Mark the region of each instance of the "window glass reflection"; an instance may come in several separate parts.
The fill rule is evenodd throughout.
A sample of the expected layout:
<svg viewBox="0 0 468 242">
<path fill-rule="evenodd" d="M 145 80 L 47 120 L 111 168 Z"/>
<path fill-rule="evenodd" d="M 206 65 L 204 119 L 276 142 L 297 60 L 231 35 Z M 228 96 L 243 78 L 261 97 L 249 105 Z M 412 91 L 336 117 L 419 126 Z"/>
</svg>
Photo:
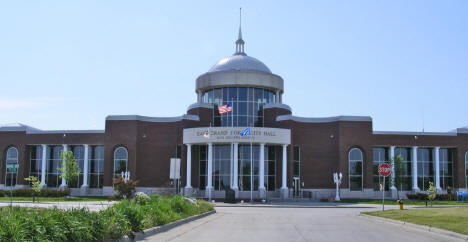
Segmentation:
<svg viewBox="0 0 468 242">
<path fill-rule="evenodd" d="M 260 88 L 234 87 L 228 87 L 226 88 L 219 88 L 206 91 L 203 97 L 203 102 L 214 103 L 213 116 L 213 126 L 248 126 L 263 127 L 263 104 L 275 102 L 275 93 L 269 90 Z M 222 115 L 218 111 L 219 106 L 227 104 L 228 103 L 232 103 L 233 111 Z"/>
</svg>

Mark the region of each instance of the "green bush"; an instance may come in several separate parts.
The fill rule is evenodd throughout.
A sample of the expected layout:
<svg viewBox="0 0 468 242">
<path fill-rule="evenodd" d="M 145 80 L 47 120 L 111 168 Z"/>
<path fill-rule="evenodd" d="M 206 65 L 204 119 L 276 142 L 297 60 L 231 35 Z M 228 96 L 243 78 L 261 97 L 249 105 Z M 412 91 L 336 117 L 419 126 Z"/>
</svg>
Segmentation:
<svg viewBox="0 0 468 242">
<path fill-rule="evenodd" d="M 427 194 L 421 193 L 418 193 L 414 194 L 409 194 L 407 195 L 408 199 L 413 200 L 428 200 Z"/>
<path fill-rule="evenodd" d="M 179 219 L 213 210 L 213 206 L 210 203 L 196 199 L 195 204 L 185 201 L 182 196 L 165 197 L 157 196 L 151 196 L 147 203 L 140 203 L 135 200 L 124 200 L 104 210 L 97 212 L 91 212 L 86 209 L 74 209 L 70 210 L 27 208 L 19 207 L 6 207 L 0 208 L 0 241 L 101 241 L 118 239 L 125 235 L 133 237 L 135 233 L 151 227 L 162 225 Z"/>
<path fill-rule="evenodd" d="M 453 201 L 457 199 L 456 196 L 456 194 L 452 193 L 450 194 L 437 194 L 435 198 L 435 200 L 440 201 Z M 428 200 L 428 195 L 424 193 L 418 193 L 414 194 L 409 194 L 407 195 L 408 199 L 413 200 L 417 200 L 424 201 Z"/>
</svg>

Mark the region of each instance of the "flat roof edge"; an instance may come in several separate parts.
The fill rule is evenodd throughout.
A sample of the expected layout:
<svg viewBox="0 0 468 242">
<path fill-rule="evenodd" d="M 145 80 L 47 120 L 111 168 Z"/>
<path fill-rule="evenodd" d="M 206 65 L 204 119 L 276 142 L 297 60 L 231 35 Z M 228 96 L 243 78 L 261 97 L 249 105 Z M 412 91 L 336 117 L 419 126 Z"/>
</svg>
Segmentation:
<svg viewBox="0 0 468 242">
<path fill-rule="evenodd" d="M 105 130 L 49 130 L 31 131 L 33 130 L 25 132 L 28 134 L 101 134 L 105 133 Z"/>
<path fill-rule="evenodd" d="M 176 117 L 151 117 L 136 115 L 111 115 L 106 117 L 106 122 L 107 120 L 114 121 L 135 121 L 156 122 L 178 122 L 184 120 L 186 120 L 199 121 L 199 117 L 198 115 L 194 115 L 186 114 L 188 115 L 184 115 Z"/>
<path fill-rule="evenodd" d="M 325 117 L 319 118 L 299 117 L 291 115 L 281 115 L 276 118 L 276 121 L 280 121 L 291 120 L 298 122 L 309 123 L 325 123 L 332 122 L 345 121 L 360 122 L 358 121 L 365 122 L 371 122 L 372 118 L 369 116 L 345 116 Z"/>
<path fill-rule="evenodd" d="M 204 108 L 213 109 L 214 107 L 214 105 L 210 103 L 200 102 L 196 102 L 198 103 L 194 103 L 188 106 L 187 111 L 188 111 L 195 108 Z"/>
<path fill-rule="evenodd" d="M 263 108 L 265 109 L 274 108 L 280 108 L 285 109 L 291 111 L 292 111 L 292 110 L 289 105 L 288 105 L 281 103 L 268 103 L 266 104 L 265 104 Z"/>
<path fill-rule="evenodd" d="M 457 136 L 457 133 L 453 132 L 420 132 L 402 131 L 373 131 L 373 134 L 380 135 L 412 135 L 431 136 Z"/>
</svg>

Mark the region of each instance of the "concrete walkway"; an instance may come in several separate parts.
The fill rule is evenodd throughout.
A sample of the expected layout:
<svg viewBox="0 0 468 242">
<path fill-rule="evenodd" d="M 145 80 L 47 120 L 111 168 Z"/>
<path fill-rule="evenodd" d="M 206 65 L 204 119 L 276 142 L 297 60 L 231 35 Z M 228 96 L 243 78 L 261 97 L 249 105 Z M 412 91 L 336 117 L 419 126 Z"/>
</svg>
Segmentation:
<svg viewBox="0 0 468 242">
<path fill-rule="evenodd" d="M 250 207 L 243 205 L 238 207 L 216 206 L 217 213 L 213 215 L 189 223 L 165 232 L 147 238 L 146 241 L 220 241 L 224 242 L 253 241 L 380 241 L 419 241 L 423 242 L 438 241 L 458 241 L 454 238 L 425 232 L 412 228 L 408 228 L 387 223 L 380 223 L 358 216 L 361 211 L 373 211 L 377 208 L 359 208 L 348 206 L 344 209 L 326 206 L 318 207 L 285 207 L 281 208 L 264 206 Z"/>
<path fill-rule="evenodd" d="M 106 201 L 98 201 L 94 202 L 38 202 L 34 203 L 30 202 L 13 202 L 13 206 L 26 207 L 49 208 L 54 208 L 54 207 L 65 210 L 75 208 L 75 209 L 80 208 L 87 208 L 91 211 L 97 211 L 105 209 L 115 203 L 114 201 L 110 202 Z M 4 201 L 0 202 L 0 207 L 10 206 L 10 202 L 7 202 Z"/>
</svg>

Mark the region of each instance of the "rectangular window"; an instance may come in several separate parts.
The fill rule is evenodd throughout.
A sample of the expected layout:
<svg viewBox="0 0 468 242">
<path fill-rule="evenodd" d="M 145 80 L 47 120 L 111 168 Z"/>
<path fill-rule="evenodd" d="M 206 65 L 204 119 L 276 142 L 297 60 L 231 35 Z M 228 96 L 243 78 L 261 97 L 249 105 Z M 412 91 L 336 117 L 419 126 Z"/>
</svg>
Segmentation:
<svg viewBox="0 0 468 242">
<path fill-rule="evenodd" d="M 293 176 L 296 177 L 300 177 L 300 147 L 298 146 L 294 146 L 293 157 Z"/>
<path fill-rule="evenodd" d="M 104 167 L 104 146 L 90 146 L 89 149 L 89 173 L 88 177 L 89 181 L 88 183 L 90 188 L 101 188 L 103 187 Z"/>
<path fill-rule="evenodd" d="M 412 186 L 412 182 L 411 177 L 412 179 L 411 173 L 412 169 L 411 154 L 411 148 L 400 147 L 396 147 L 398 148 L 395 148 L 395 157 L 397 156 L 401 156 L 402 158 L 402 173 L 403 173 L 402 177 L 402 181 L 399 185 L 401 186 L 396 188 L 400 190 L 401 191 L 406 191 L 411 190 Z M 398 186 L 398 184 L 395 185 Z"/>
<path fill-rule="evenodd" d="M 275 146 L 265 146 L 265 156 L 264 154 L 265 159 L 264 164 L 265 168 L 264 172 L 265 176 L 264 181 L 264 185 L 267 189 L 269 191 L 274 191 L 275 189 L 276 166 Z"/>
<path fill-rule="evenodd" d="M 432 149 L 428 148 L 418 148 L 417 159 L 418 172 L 417 176 L 418 181 L 418 185 L 421 191 L 426 191 L 429 187 L 429 182 L 434 182 L 434 165 L 433 154 Z"/>
<path fill-rule="evenodd" d="M 181 152 L 182 153 L 181 149 L 181 145 L 177 145 L 176 148 L 176 157 L 174 158 L 179 158 L 180 160 L 181 156 Z"/>
<path fill-rule="evenodd" d="M 46 181 L 47 187 L 58 187 L 61 183 L 60 175 L 60 171 L 57 168 L 61 167 L 61 161 L 60 156 L 63 150 L 63 146 L 61 145 L 58 145 L 54 146 L 48 146 L 47 149 L 47 158 L 46 173 L 47 173 L 46 177 Z"/>
<path fill-rule="evenodd" d="M 205 145 L 200 145 L 199 148 L 199 188 L 200 190 L 204 190 L 206 189 L 207 181 L 207 146 Z"/>
<path fill-rule="evenodd" d="M 42 170 L 42 146 L 31 146 L 30 149 L 30 171 L 29 176 L 34 176 L 38 178 L 38 180 L 41 180 Z"/>
<path fill-rule="evenodd" d="M 380 147 L 377 147 L 373 148 L 373 182 L 374 186 L 373 187 L 375 191 L 379 191 L 380 190 L 380 186 L 383 182 L 384 178 L 380 176 L 378 172 L 378 166 L 383 163 L 385 163 L 389 160 L 387 158 L 389 157 L 388 152 L 388 148 Z M 387 191 L 389 190 L 390 176 L 386 178 L 385 179 L 385 190 Z"/>
<path fill-rule="evenodd" d="M 444 148 L 439 150 L 439 164 L 440 184 L 441 188 L 445 190 L 449 187 L 453 190 L 453 150 Z"/>
</svg>

